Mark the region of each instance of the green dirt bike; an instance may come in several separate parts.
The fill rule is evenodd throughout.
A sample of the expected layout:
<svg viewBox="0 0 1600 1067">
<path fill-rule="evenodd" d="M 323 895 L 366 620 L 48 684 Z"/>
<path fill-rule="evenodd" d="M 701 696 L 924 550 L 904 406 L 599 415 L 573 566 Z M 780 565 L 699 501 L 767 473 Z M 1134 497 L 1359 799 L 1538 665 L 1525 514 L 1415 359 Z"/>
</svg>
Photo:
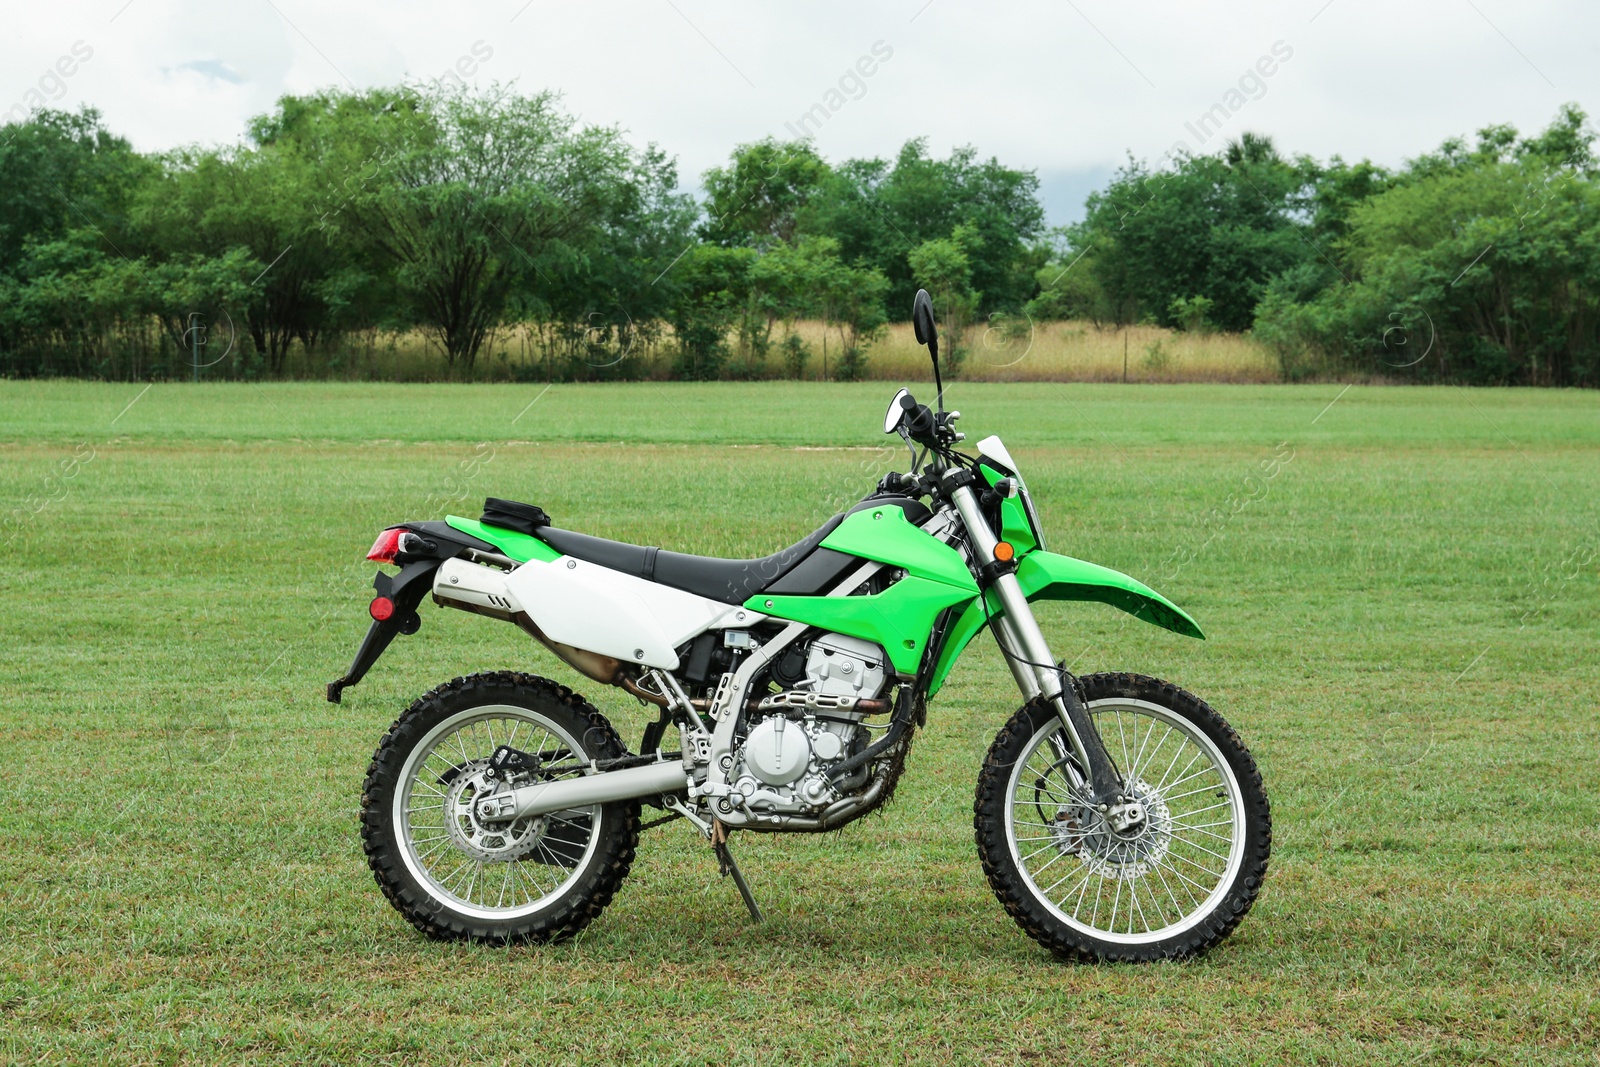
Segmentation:
<svg viewBox="0 0 1600 1067">
<path fill-rule="evenodd" d="M 797 544 L 759 560 L 696 557 L 555 528 L 539 507 L 491 498 L 481 519 L 411 522 L 385 529 L 367 558 L 400 568 L 377 573 L 369 630 L 347 675 L 328 686 L 330 701 L 363 676 L 396 635 L 416 632 L 421 598 L 516 624 L 584 677 L 617 687 L 660 710 L 633 753 L 595 707 L 560 683 L 509 670 L 455 679 L 420 698 L 387 731 L 371 763 L 361 804 L 365 852 L 384 894 L 429 937 L 503 942 L 570 937 L 599 916 L 629 871 L 642 828 L 681 817 L 710 842 L 756 920 L 761 914 L 728 848 L 729 832 L 826 832 L 879 808 L 893 795 L 917 727 L 967 644 L 986 626 L 996 638 L 1025 701 L 996 736 L 979 772 L 974 817 L 979 860 L 998 899 L 1030 936 L 1064 958 L 1147 961 L 1198 954 L 1227 937 L 1253 904 L 1269 862 L 1270 814 L 1259 771 L 1237 734 L 1208 704 L 1173 684 L 1131 673 L 1072 676 L 1055 658 L 1029 606 L 1032 600 L 1100 601 L 1183 636 L 1203 637 L 1191 617 L 1155 591 L 1119 572 L 1045 550 L 1033 499 L 1003 443 L 991 436 L 971 456 L 958 450 L 957 411 L 944 412 L 933 308 L 920 291 L 912 315 L 918 340 L 929 348 L 940 401 L 932 411 L 902 388 L 890 404 L 883 427 L 912 447 L 912 470 L 887 475 L 866 498 Z M 663 813 L 642 827 L 641 805 Z"/>
</svg>

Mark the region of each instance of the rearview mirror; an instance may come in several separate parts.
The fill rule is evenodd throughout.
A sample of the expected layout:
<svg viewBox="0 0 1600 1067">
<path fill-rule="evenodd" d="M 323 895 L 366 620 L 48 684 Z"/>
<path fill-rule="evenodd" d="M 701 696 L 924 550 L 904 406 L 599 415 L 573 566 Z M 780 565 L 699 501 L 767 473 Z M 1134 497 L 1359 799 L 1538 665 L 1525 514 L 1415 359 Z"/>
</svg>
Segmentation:
<svg viewBox="0 0 1600 1067">
<path fill-rule="evenodd" d="M 919 344 L 930 346 L 935 355 L 937 351 L 937 329 L 930 296 L 925 289 L 919 289 L 915 295 L 912 318 L 916 339 Z"/>
<path fill-rule="evenodd" d="M 896 432 L 905 414 L 906 408 L 904 402 L 910 395 L 908 389 L 902 387 L 895 395 L 890 403 L 884 419 L 884 434 L 891 434 Z"/>
<path fill-rule="evenodd" d="M 937 330 L 931 299 L 926 290 L 919 288 L 914 298 L 912 318 L 917 343 L 928 346 L 937 390 L 936 404 L 940 412 L 944 411 L 942 378 L 939 364 Z"/>
</svg>

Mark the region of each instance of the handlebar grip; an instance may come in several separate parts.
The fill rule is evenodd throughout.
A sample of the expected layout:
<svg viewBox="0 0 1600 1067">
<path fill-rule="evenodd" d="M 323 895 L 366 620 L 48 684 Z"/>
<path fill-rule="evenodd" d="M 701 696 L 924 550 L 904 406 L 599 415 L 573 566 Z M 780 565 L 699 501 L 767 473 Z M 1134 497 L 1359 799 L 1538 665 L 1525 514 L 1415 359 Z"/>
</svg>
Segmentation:
<svg viewBox="0 0 1600 1067">
<path fill-rule="evenodd" d="M 905 492 L 916 486 L 916 479 L 895 471 L 889 471 L 878 484 L 881 491 L 893 494 L 899 494 Z"/>
<path fill-rule="evenodd" d="M 906 426 L 912 440 L 931 447 L 935 442 L 935 418 L 930 409 L 925 405 L 918 404 L 908 411 Z"/>
</svg>

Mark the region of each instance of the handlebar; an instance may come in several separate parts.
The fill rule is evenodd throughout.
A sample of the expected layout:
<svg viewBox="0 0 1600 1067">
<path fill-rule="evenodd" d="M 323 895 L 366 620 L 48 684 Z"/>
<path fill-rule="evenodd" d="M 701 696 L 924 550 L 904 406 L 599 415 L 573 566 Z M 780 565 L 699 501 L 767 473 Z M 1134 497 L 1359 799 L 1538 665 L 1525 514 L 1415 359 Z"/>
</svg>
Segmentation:
<svg viewBox="0 0 1600 1067">
<path fill-rule="evenodd" d="M 920 479 L 913 475 L 890 471 L 878 483 L 878 492 L 883 493 L 901 495 L 922 495 Z"/>
<path fill-rule="evenodd" d="M 907 392 L 901 399 L 901 407 L 906 413 L 903 424 L 907 436 L 915 443 L 936 450 L 965 440 L 965 435 L 954 430 L 954 423 L 962 417 L 959 411 L 943 411 L 935 413 L 925 405 L 918 402 Z"/>
<path fill-rule="evenodd" d="M 901 398 L 901 406 L 905 413 L 902 424 L 908 437 L 916 443 L 928 447 L 936 447 L 937 441 L 935 436 L 936 424 L 934 413 L 925 405 L 919 403 L 908 393 Z"/>
<path fill-rule="evenodd" d="M 952 465 L 959 467 L 966 466 L 968 462 L 961 454 L 954 451 L 954 446 L 965 439 L 966 435 L 954 429 L 954 425 L 962 417 L 959 411 L 934 411 L 916 401 L 906 389 L 896 396 L 901 413 L 897 421 L 893 417 L 894 405 L 890 409 L 890 425 L 886 425 L 886 432 L 899 432 L 912 448 L 913 469 L 909 474 L 890 472 L 879 482 L 879 492 L 910 496 L 938 495 L 940 488 L 938 478 Z M 922 458 L 931 454 L 932 462 L 927 472 L 922 469 Z M 925 450 L 921 458 L 915 452 L 919 445 Z"/>
</svg>

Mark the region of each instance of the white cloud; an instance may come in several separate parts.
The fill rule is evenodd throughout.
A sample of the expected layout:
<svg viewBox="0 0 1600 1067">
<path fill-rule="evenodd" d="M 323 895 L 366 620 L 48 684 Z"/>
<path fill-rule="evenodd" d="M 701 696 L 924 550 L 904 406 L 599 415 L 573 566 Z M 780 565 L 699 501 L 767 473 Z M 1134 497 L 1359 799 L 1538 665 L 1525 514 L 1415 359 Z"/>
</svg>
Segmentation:
<svg viewBox="0 0 1600 1067">
<path fill-rule="evenodd" d="M 515 80 L 525 89 L 559 88 L 585 121 L 622 124 L 639 141 L 655 140 L 678 157 L 687 184 L 740 140 L 779 135 L 878 40 L 895 54 L 820 131 L 817 143 L 828 156 L 893 153 L 908 137 L 926 135 L 937 152 L 961 143 L 1048 174 L 1086 174 L 1117 165 L 1126 152 L 1157 158 L 1279 40 L 1294 50 L 1263 94 L 1230 118 L 1222 137 L 1250 129 L 1271 134 L 1285 150 L 1398 162 L 1450 136 L 1501 121 L 1536 130 L 1567 100 L 1596 105 L 1600 77 L 1591 42 L 1600 38 L 1600 8 L 1576 2 L 1440 1 L 1405 6 L 1372 0 L 1197 5 L 1173 0 L 977 3 L 947 0 L 841 5 L 748 5 L 726 0 L 625 0 L 578 5 L 539 0 L 467 0 L 447 5 L 419 0 L 242 0 L 224 5 L 193 0 L 135 0 L 86 3 L 28 6 L 8 13 L 9 34 L 0 44 L 0 109 L 22 99 L 78 40 L 94 51 L 66 84 L 57 106 L 90 103 L 143 149 L 237 138 L 249 116 L 268 109 L 282 93 L 438 76 L 476 53 L 475 80 Z"/>
</svg>

